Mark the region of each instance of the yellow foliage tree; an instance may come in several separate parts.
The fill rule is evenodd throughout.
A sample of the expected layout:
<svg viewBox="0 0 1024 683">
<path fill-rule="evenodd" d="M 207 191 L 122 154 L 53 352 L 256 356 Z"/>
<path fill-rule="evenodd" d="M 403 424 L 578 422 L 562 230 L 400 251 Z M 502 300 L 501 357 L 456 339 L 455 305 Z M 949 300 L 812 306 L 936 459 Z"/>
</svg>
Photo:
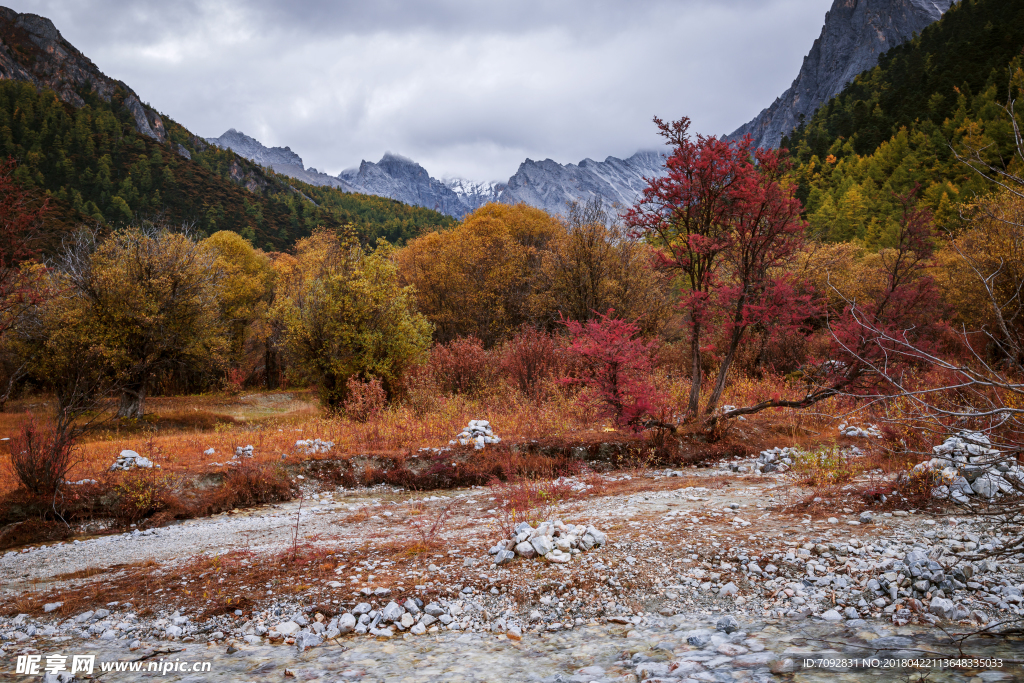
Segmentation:
<svg viewBox="0 0 1024 683">
<path fill-rule="evenodd" d="M 565 232 L 557 220 L 541 210 L 521 204 L 513 206 L 494 203 L 480 208 L 450 230 L 431 233 L 411 241 L 397 256 L 402 281 L 414 287 L 419 309 L 435 325 L 437 341 L 446 342 L 460 336 L 475 335 L 487 345 L 492 345 L 506 338 L 520 326 L 532 319 L 533 299 L 536 287 L 535 276 L 551 243 Z"/>
<path fill-rule="evenodd" d="M 400 285 L 393 257 L 395 249 L 382 240 L 374 251 L 367 252 L 355 242 L 342 240 L 332 233 L 321 229 L 297 244 L 295 261 L 283 261 L 278 268 L 282 276 L 275 312 L 283 327 L 285 347 L 298 366 L 317 382 L 322 403 L 331 410 L 338 410 L 345 401 L 348 381 L 354 375 L 363 379 L 378 378 L 389 392 L 407 368 L 423 358 L 430 343 L 431 327 L 425 317 L 415 312 L 412 291 Z"/>
<path fill-rule="evenodd" d="M 549 251 L 545 252 L 534 304 L 535 317 L 549 324 L 564 316 L 568 319 L 585 322 L 614 309 L 616 317 L 636 322 L 644 333 L 651 334 L 662 331 L 671 317 L 670 280 L 665 271 L 652 267 L 653 251 L 647 244 L 631 237 L 621 224 L 610 219 L 599 200 L 584 204 L 572 203 L 562 224 L 563 229 L 551 243 Z"/>
<path fill-rule="evenodd" d="M 211 250 L 214 257 L 214 267 L 221 275 L 222 281 L 220 297 L 221 316 L 228 330 L 232 364 L 242 365 L 248 341 L 264 342 L 268 334 L 266 328 L 269 308 L 272 301 L 276 274 L 269 256 L 233 231 L 218 231 L 202 242 Z"/>
<path fill-rule="evenodd" d="M 69 365 L 82 348 L 88 348 L 92 359 L 114 377 L 122 395 L 118 417 L 139 419 L 144 413 L 144 403 L 150 383 L 158 372 L 182 367 L 220 369 L 225 361 L 228 343 L 220 312 L 221 279 L 212 250 L 184 235 L 149 225 L 120 230 L 98 244 L 93 235 L 84 233 L 60 258 L 58 280 L 61 294 L 53 300 L 50 325 L 60 333 L 49 347 L 50 353 L 69 355 L 68 359 L 52 361 L 57 365 Z"/>
</svg>

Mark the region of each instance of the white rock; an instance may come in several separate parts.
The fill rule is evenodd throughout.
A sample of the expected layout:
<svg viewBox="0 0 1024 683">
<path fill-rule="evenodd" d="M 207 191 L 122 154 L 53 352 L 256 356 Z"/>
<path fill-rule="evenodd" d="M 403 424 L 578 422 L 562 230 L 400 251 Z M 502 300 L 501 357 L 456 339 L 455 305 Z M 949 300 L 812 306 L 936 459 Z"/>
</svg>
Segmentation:
<svg viewBox="0 0 1024 683">
<path fill-rule="evenodd" d="M 299 624 L 290 620 L 278 624 L 272 628 L 274 630 L 286 637 L 297 633 L 301 628 Z"/>
</svg>

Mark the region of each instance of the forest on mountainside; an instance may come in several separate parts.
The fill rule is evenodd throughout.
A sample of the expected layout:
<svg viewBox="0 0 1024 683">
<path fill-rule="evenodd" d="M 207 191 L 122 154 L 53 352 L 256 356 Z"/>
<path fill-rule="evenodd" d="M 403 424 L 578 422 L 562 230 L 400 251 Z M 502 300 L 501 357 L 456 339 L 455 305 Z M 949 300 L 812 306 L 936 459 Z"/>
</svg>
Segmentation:
<svg viewBox="0 0 1024 683">
<path fill-rule="evenodd" d="M 1015 147 L 1013 128 L 1004 108 L 1011 93 L 1011 78 L 1021 65 L 1020 55 L 1024 44 L 1024 0 L 963 0 L 914 39 L 883 54 L 877 66 L 857 78 L 782 141 L 796 163 L 794 174 L 813 235 L 833 242 L 855 240 L 873 249 L 893 244 L 900 207 L 894 196 L 918 187 L 920 197 L 947 231 L 958 227 L 959 206 L 991 190 L 984 180 L 956 158 L 954 151 L 966 144 L 984 148 L 987 160 L 1010 165 Z"/>
<path fill-rule="evenodd" d="M 62 233 L 83 222 L 115 228 L 142 219 L 189 225 L 201 236 L 224 230 L 237 232 L 265 250 L 283 250 L 319 227 L 348 231 L 370 244 L 382 236 L 399 243 L 419 233 L 451 224 L 453 219 L 432 211 L 381 198 L 307 186 L 264 169 L 230 152 L 210 146 L 166 116 L 170 144 L 162 144 L 136 132 L 132 115 L 124 105 L 124 90 L 117 90 L 109 103 L 88 92 L 81 93 L 87 104 L 77 109 L 59 100 L 54 92 L 17 81 L 0 81 L 0 157 L 16 159 L 15 180 L 52 198 L 52 228 Z M 191 158 L 181 155 L 179 145 Z"/>
</svg>

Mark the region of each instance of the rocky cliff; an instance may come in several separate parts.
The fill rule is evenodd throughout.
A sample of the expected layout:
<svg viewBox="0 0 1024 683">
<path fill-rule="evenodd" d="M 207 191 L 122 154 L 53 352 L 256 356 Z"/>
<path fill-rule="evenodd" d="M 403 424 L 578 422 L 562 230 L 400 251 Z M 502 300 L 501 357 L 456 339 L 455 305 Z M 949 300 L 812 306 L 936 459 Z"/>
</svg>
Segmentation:
<svg viewBox="0 0 1024 683">
<path fill-rule="evenodd" d="M 164 122 L 156 112 L 142 103 L 135 92 L 124 83 L 107 77 L 86 57 L 62 37 L 60 33 L 49 19 L 33 14 L 20 14 L 6 7 L 0 7 L 0 80 L 18 80 L 30 82 L 38 88 L 47 87 L 55 91 L 61 100 L 76 107 L 85 106 L 80 92 L 93 92 L 107 103 L 121 88 L 124 104 L 135 118 L 135 126 L 139 132 L 163 143 L 167 139 Z"/>
<path fill-rule="evenodd" d="M 603 162 L 585 159 L 578 164 L 560 164 L 550 159 L 535 161 L 528 159 L 521 164 L 516 174 L 512 176 L 500 196 L 501 201 L 511 203 L 523 202 L 555 214 L 564 213 L 568 202 L 600 198 L 607 207 L 629 208 L 646 185 L 644 179 L 662 174 L 664 160 L 662 155 L 654 151 L 640 151 L 625 159 L 608 156 Z"/>
<path fill-rule="evenodd" d="M 378 163 L 362 161 L 358 167 L 346 170 L 335 177 L 304 166 L 301 158 L 288 147 L 269 148 L 232 128 L 218 138 L 205 138 L 209 143 L 231 150 L 248 159 L 281 173 L 318 186 L 328 185 L 348 191 L 387 197 L 412 205 L 424 207 L 459 218 L 489 202 L 525 203 L 555 214 L 563 213 L 568 202 L 600 197 L 607 206 L 629 207 L 645 186 L 644 179 L 662 173 L 663 156 L 653 151 L 641 151 L 625 159 L 609 157 L 599 162 L 587 158 L 578 164 L 560 164 L 550 159 L 542 161 L 525 160 L 508 182 L 478 182 L 455 178 L 441 180 L 430 176 L 426 169 L 414 161 L 396 154 L 386 153 Z"/>
<path fill-rule="evenodd" d="M 352 187 L 340 179 L 321 172 L 314 168 L 306 168 L 301 157 L 288 147 L 267 147 L 255 139 L 233 128 L 216 138 L 206 138 L 207 142 L 223 149 L 229 149 L 241 156 L 277 172 L 313 185 L 338 187 L 347 191 L 353 191 Z"/>
<path fill-rule="evenodd" d="M 434 178 L 418 163 L 396 154 L 386 153 L 378 163 L 362 161 L 358 167 L 344 171 L 337 177 L 359 192 L 386 197 L 416 206 L 424 207 L 452 216 L 461 217 L 479 206 L 470 195 L 458 193 L 442 181 Z"/>
<path fill-rule="evenodd" d="M 889 49 L 906 41 L 939 18 L 952 5 L 952 0 L 835 0 L 826 17 L 821 34 L 814 42 L 793 84 L 769 107 L 728 136 L 731 140 L 750 134 L 758 147 L 777 147 L 782 137 L 798 125 L 802 117 L 809 117 L 823 103 L 840 92 L 856 75 L 875 66 L 880 55 Z"/>
</svg>

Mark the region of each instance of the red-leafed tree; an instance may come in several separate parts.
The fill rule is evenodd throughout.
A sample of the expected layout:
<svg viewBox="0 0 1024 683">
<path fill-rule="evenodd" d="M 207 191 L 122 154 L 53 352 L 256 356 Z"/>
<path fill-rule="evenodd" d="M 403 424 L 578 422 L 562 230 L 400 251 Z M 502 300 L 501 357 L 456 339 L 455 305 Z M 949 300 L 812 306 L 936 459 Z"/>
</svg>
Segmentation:
<svg viewBox="0 0 1024 683">
<path fill-rule="evenodd" d="M 898 227 L 895 247 L 879 252 L 878 280 L 874 287 L 866 287 L 867 294 L 858 300 L 838 291 L 842 309 L 830 311 L 828 324 L 833 340 L 830 357 L 805 367 L 806 395 L 795 399 L 774 398 L 730 411 L 728 417 L 754 413 L 770 408 L 804 408 L 836 395 L 867 396 L 889 395 L 897 391 L 908 368 L 917 364 L 929 364 L 928 355 L 935 351 L 944 320 L 944 311 L 937 285 L 929 274 L 935 238 L 931 211 L 916 205 L 916 190 L 895 197 L 903 208 Z"/>
<path fill-rule="evenodd" d="M 652 367 L 653 342 L 648 342 L 638 337 L 639 328 L 636 324 L 612 317 L 612 310 L 584 323 L 563 319 L 572 339 L 568 354 L 576 361 L 577 371 L 574 376 L 563 381 L 584 386 L 605 414 L 614 419 L 617 425 L 639 429 L 643 420 L 657 411 L 659 401 L 657 391 L 647 379 Z"/>
<path fill-rule="evenodd" d="M 666 161 L 666 175 L 649 180 L 640 200 L 627 214 L 626 221 L 639 233 L 644 234 L 661 248 L 660 265 L 682 273 L 687 290 L 680 303 L 687 312 L 691 331 L 692 381 L 687 412 L 697 415 L 702 384 L 702 336 L 713 314 L 722 315 L 726 321 L 727 343 L 714 388 L 704 411 L 711 413 L 716 409 L 730 370 L 746 331 L 753 325 L 796 326 L 813 312 L 807 296 L 798 296 L 782 271 L 803 244 L 804 223 L 800 217 L 801 205 L 784 177 L 786 169 L 781 152 L 766 150 L 752 151 L 749 136 L 735 143 L 689 133 L 689 118 L 669 123 L 654 119 L 672 151 Z"/>
<path fill-rule="evenodd" d="M 792 261 L 804 242 L 805 223 L 800 216 L 802 205 L 794 195 L 795 187 L 786 181 L 787 164 L 784 150 L 758 149 L 755 153 L 756 173 L 745 172 L 733 186 L 734 201 L 729 248 L 724 253 L 729 282 L 718 289 L 716 302 L 729 314 L 726 322 L 727 344 L 714 387 L 705 408 L 707 414 L 713 413 L 717 407 L 731 367 L 746 331 L 754 325 L 769 326 L 776 330 L 793 329 L 805 321 L 816 311 L 807 294 L 798 294 L 793 282 L 783 269 Z"/>
<path fill-rule="evenodd" d="M 687 312 L 691 332 L 692 382 L 687 411 L 694 415 L 698 412 L 702 378 L 702 336 L 712 314 L 713 294 L 719 284 L 718 272 L 725 254 L 733 243 L 733 228 L 740 194 L 750 185 L 749 177 L 757 172 L 750 158 L 750 139 L 746 138 L 737 144 L 698 134 L 694 139 L 689 134 L 690 120 L 686 117 L 674 122 L 667 123 L 656 117 L 654 122 L 672 150 L 665 163 L 666 175 L 650 179 L 639 201 L 626 215 L 626 222 L 639 234 L 651 238 L 660 248 L 660 266 L 680 272 L 688 289 L 680 304 Z"/>
</svg>

